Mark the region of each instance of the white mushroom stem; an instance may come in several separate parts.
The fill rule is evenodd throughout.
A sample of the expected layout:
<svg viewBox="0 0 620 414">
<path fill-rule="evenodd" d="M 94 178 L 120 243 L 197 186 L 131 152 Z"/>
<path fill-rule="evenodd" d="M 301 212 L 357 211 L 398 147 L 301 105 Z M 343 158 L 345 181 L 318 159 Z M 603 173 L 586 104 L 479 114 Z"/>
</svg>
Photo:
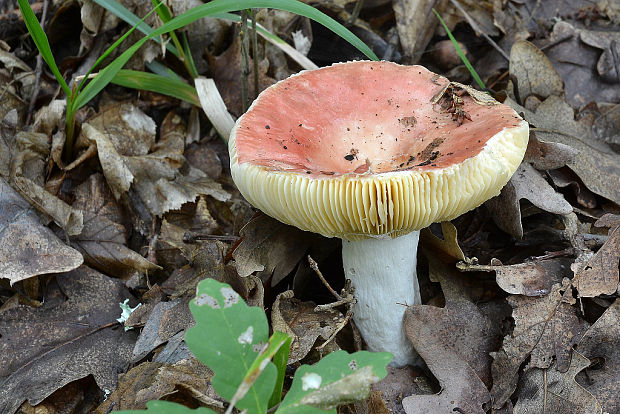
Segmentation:
<svg viewBox="0 0 620 414">
<path fill-rule="evenodd" d="M 407 306 L 421 303 L 416 269 L 419 232 L 414 231 L 406 235 L 395 238 L 375 238 L 358 241 L 343 240 L 343 265 L 346 278 L 351 280 L 357 302 L 353 309 L 354 313 L 353 319 L 370 350 L 390 352 L 395 356 L 390 365 L 399 366 L 415 363 L 417 355 L 406 335 L 403 324 L 403 317 Z"/>
</svg>

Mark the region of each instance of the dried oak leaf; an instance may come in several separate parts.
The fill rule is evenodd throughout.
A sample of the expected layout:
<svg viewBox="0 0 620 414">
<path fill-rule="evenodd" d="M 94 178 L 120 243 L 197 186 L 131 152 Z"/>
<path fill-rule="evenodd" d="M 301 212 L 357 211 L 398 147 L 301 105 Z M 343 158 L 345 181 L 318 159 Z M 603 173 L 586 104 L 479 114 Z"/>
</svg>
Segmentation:
<svg viewBox="0 0 620 414">
<path fill-rule="evenodd" d="M 49 228 L 42 225 L 36 213 L 30 204 L 25 200 L 2 179 L 0 179 L 0 226 L 3 230 L 0 234 L 0 277 L 9 279 L 11 284 L 40 274 L 64 272 L 74 269 L 82 264 L 83 258 L 80 253 L 63 243 Z"/>
<path fill-rule="evenodd" d="M 581 270 L 577 271 L 573 280 L 573 285 L 577 290 L 580 297 L 594 297 L 603 294 L 611 295 L 618 289 L 619 277 L 620 245 L 620 227 L 615 227 L 610 233 L 608 238 L 603 245 L 587 262 Z"/>
<path fill-rule="evenodd" d="M 578 342 L 587 328 L 586 324 L 577 317 L 569 279 L 565 278 L 561 284 L 555 284 L 547 296 L 539 298 L 516 296 L 510 296 L 507 300 L 514 310 L 513 315 L 515 322 L 513 333 L 505 338 L 501 350 L 491 354 L 494 359 L 492 366 L 493 386 L 491 390 L 495 408 L 499 409 L 514 392 L 517 385 L 519 367 L 529 355 L 530 361 L 527 368 L 550 368 L 555 355 L 557 369 L 561 372 L 566 372 L 569 368 L 572 346 Z"/>
<path fill-rule="evenodd" d="M 557 259 L 540 260 L 512 265 L 503 265 L 496 259 L 491 259 L 491 265 L 463 264 L 460 263 L 456 266 L 462 271 L 495 271 L 497 285 L 508 293 L 529 296 L 540 296 L 547 295 L 550 291 L 553 285 L 561 282 L 563 278 L 569 275 L 570 265 L 570 261 L 566 259 L 556 258 Z"/>
<path fill-rule="evenodd" d="M 572 207 L 561 194 L 556 192 L 547 182 L 540 173 L 527 162 L 523 162 L 498 196 L 488 200 L 485 204 L 490 211 L 494 221 L 498 227 L 517 238 L 521 238 L 523 234 L 523 228 L 521 220 L 521 211 L 519 199 L 526 199 L 536 206 L 545 211 L 563 215 L 572 212 Z"/>
<path fill-rule="evenodd" d="M 620 177 L 620 156 L 604 143 L 592 138 L 591 127 L 584 123 L 575 121 L 574 111 L 562 98 L 555 96 L 550 96 L 539 105 L 535 112 L 530 111 L 507 98 L 505 103 L 523 115 L 526 120 L 534 127 L 538 138 L 543 141 L 560 143 L 570 146 L 578 152 L 574 160 L 568 163 L 568 167 L 576 173 L 589 190 L 620 205 L 620 187 L 615 180 L 609 177 Z"/>
<path fill-rule="evenodd" d="M 288 290 L 278 295 L 273 305 L 272 312 L 272 324 L 273 330 L 284 332 L 290 335 L 292 340 L 288 363 L 291 364 L 304 358 L 311 350 L 318 337 L 320 337 L 325 340 L 329 338 L 343 321 L 343 315 L 339 312 L 335 310 L 315 311 L 316 304 L 312 302 L 303 302 L 293 297 L 293 290 Z"/>
<path fill-rule="evenodd" d="M 121 221 L 120 213 L 113 197 L 103 178 L 100 174 L 95 174 L 75 189 L 76 201 L 72 204 L 73 208 L 81 209 L 84 217 L 84 226 L 80 234 L 71 237 L 72 246 L 82 253 L 87 264 L 107 274 L 118 277 L 122 277 L 134 271 L 147 272 L 161 268 L 127 247 L 127 232 L 124 226 L 116 221 Z"/>
<path fill-rule="evenodd" d="M 242 229 L 240 234 L 243 239 L 233 253 L 236 269 L 242 278 L 248 276 L 254 272 L 259 272 L 258 276 L 264 280 L 272 277 L 272 286 L 276 284 L 289 274 L 302 258 L 310 245 L 321 237 L 313 233 L 305 232 L 294 227 L 282 223 L 268 216 L 262 214 L 250 221 Z"/>
<path fill-rule="evenodd" d="M 484 382 L 490 383 L 490 373 L 491 359 L 488 352 L 499 347 L 500 336 L 497 330 L 498 326 L 492 324 L 476 305 L 467 296 L 462 277 L 453 266 L 455 260 L 448 255 L 455 249 L 447 249 L 444 254 L 428 250 L 429 243 L 423 243 L 421 247 L 429 262 L 429 272 L 432 280 L 438 280 L 443 290 L 446 304 L 444 308 L 425 305 L 416 305 L 409 307 L 405 313 L 404 320 L 405 331 L 416 349 L 440 383 L 442 390 L 438 395 L 413 395 L 403 399 L 403 407 L 407 413 L 427 412 L 438 413 L 458 412 L 484 413 L 483 405 L 491 399 Z"/>
<path fill-rule="evenodd" d="M 560 373 L 553 365 L 547 369 L 531 368 L 523 375 L 517 396 L 517 402 L 514 408 L 514 414 L 525 414 L 543 412 L 569 414 L 601 414 L 602 410 L 599 402 L 590 392 L 575 381 L 575 376 L 590 365 L 590 361 L 578 352 L 574 351 L 572 356 L 568 370 Z"/>
<path fill-rule="evenodd" d="M 130 305 L 136 306 L 136 302 L 120 281 L 112 279 L 85 266 L 75 270 L 57 275 L 55 283 L 49 285 L 41 308 L 34 308 L 23 305 L 6 310 L 0 314 L 0 413 L 12 413 L 27 399 L 34 406 L 56 390 L 72 381 L 92 375 L 101 389 L 113 390 L 116 386 L 118 373 L 127 367 L 131 359 L 135 333 L 123 331 L 116 321 L 120 314 L 119 303 L 130 298 Z"/>
<path fill-rule="evenodd" d="M 112 409 L 121 410 L 144 409 L 148 401 L 161 399 L 171 394 L 182 395 L 196 399 L 201 403 L 219 412 L 223 411 L 224 403 L 211 386 L 212 371 L 195 358 L 182 360 L 172 365 L 155 362 L 145 362 L 133 368 L 120 376 L 118 388 L 96 409 L 95 414 L 108 414 Z"/>
<path fill-rule="evenodd" d="M 549 170 L 561 168 L 569 162 L 573 161 L 578 152 L 575 149 L 567 145 L 560 143 L 540 141 L 536 136 L 535 132 L 531 132 L 524 160 L 528 162 L 538 170 Z"/>
<path fill-rule="evenodd" d="M 599 366 L 590 368 L 585 375 L 581 374 L 577 377 L 577 381 L 597 398 L 606 413 L 620 413 L 620 298 L 613 303 L 586 332 L 577 346 L 576 350 L 592 361 L 599 361 Z"/>
</svg>

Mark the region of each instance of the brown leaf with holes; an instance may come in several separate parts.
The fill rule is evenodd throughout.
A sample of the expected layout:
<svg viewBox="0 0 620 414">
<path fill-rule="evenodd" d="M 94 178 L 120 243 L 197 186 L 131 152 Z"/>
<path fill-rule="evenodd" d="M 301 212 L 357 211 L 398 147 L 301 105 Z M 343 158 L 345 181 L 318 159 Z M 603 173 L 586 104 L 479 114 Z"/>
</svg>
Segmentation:
<svg viewBox="0 0 620 414">
<path fill-rule="evenodd" d="M 274 330 L 284 332 L 292 337 L 292 341 L 288 364 L 291 364 L 304 358 L 311 350 L 318 338 L 325 340 L 329 338 L 336 330 L 343 321 L 344 317 L 341 313 L 335 310 L 331 309 L 323 311 L 315 311 L 316 304 L 312 302 L 303 302 L 293 297 L 293 291 L 289 290 L 278 295 L 273 305 L 272 314 L 272 326 Z"/>
<path fill-rule="evenodd" d="M 595 297 L 603 294 L 610 295 L 616 292 L 618 288 L 619 278 L 620 244 L 620 227 L 615 227 L 610 233 L 608 238 L 603 245 L 588 261 L 583 268 L 576 273 L 573 279 L 573 285 L 577 290 L 580 297 Z"/>
<path fill-rule="evenodd" d="M 540 412 L 543 406 L 542 412 L 569 414 L 602 414 L 601 405 L 591 393 L 575 381 L 575 376 L 590 365 L 590 361 L 578 352 L 573 352 L 568 371 L 561 372 L 556 369 L 555 364 L 546 369 L 532 368 L 525 373 L 521 379 L 521 385 L 517 394 L 517 402 L 514 408 L 514 414 L 524 414 Z"/>
<path fill-rule="evenodd" d="M 620 300 L 616 299 L 595 322 L 583 336 L 576 349 L 582 354 L 596 364 L 584 373 L 577 377 L 577 381 L 596 397 L 601 404 L 605 412 L 612 413 L 620 412 Z"/>
<path fill-rule="evenodd" d="M 491 354 L 494 359 L 492 367 L 493 383 L 492 394 L 495 408 L 500 408 L 516 389 L 520 365 L 530 356 L 529 368 L 549 368 L 555 356 L 557 363 L 557 369 L 561 372 L 566 372 L 570 364 L 570 355 L 572 348 L 580 339 L 588 325 L 577 317 L 569 279 L 564 279 L 561 285 L 555 284 L 548 295 L 542 298 L 537 298 L 518 296 L 511 296 L 507 299 L 509 304 L 513 307 L 513 317 L 515 321 L 513 333 L 505 338 L 501 350 Z"/>
</svg>

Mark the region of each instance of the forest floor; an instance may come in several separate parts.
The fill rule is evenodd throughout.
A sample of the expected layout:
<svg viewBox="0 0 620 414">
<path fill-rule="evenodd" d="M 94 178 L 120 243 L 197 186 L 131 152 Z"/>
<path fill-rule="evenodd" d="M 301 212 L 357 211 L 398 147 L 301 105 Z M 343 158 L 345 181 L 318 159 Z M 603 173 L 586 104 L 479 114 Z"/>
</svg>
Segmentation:
<svg viewBox="0 0 620 414">
<path fill-rule="evenodd" d="M 199 282 L 207 277 L 230 284 L 248 304 L 264 308 L 272 331 L 284 331 L 294 339 L 283 390 L 288 391 L 295 369 L 339 348 L 351 352 L 364 348 L 345 305 L 326 311 L 315 310 L 316 305 L 335 301 L 327 285 L 339 293 L 345 285 L 340 240 L 302 231 L 279 222 L 252 207 L 237 190 L 230 174 L 226 113 L 220 125 L 197 102 L 213 96 L 197 86 L 181 61 L 159 44 L 148 41 L 124 66 L 134 71 L 175 71 L 184 85 L 175 97 L 110 84 L 75 111 L 75 141 L 67 151 L 66 96 L 32 41 L 15 0 L 0 1 L 0 413 L 103 413 L 123 409 L 144 409 L 148 400 L 167 399 L 193 408 L 204 406 L 223 414 L 226 403 L 212 388 L 213 372 L 199 362 L 184 343 L 184 334 L 194 323 L 189 307 Z M 525 159 L 499 196 L 449 222 L 433 225 L 421 232 L 418 272 L 423 304 L 408 308 L 403 326 L 424 362 L 415 367 L 389 368 L 386 378 L 372 385 L 368 399 L 340 406 L 340 412 L 373 413 L 620 413 L 620 104 L 620 5 L 612 0 L 364 0 L 303 0 L 343 24 L 366 43 L 380 59 L 407 65 L 420 64 L 450 80 L 478 87 L 431 9 L 435 7 L 461 45 L 492 97 L 516 110 L 530 125 L 530 140 Z M 254 70 L 261 90 L 304 69 L 368 57 L 329 30 L 308 18 L 272 9 L 259 9 L 255 14 L 259 24 L 297 48 L 293 53 L 259 38 L 257 51 L 243 52 L 239 23 L 204 18 L 184 28 L 198 75 L 214 81 L 223 102 L 234 120 L 243 114 L 245 85 L 249 101 L 255 97 Z M 103 51 L 132 27 L 91 0 L 29 1 L 47 35 L 55 61 L 67 82 L 83 75 Z M 137 16 L 145 16 L 154 6 L 150 0 L 121 0 L 122 4 Z M 135 31 L 103 63 L 104 67 L 144 35 Z M 170 0 L 167 4 L 176 16 L 202 2 Z M 134 310 L 120 325 L 121 303 Z M 145 20 L 154 28 L 162 24 L 155 13 Z"/>
</svg>

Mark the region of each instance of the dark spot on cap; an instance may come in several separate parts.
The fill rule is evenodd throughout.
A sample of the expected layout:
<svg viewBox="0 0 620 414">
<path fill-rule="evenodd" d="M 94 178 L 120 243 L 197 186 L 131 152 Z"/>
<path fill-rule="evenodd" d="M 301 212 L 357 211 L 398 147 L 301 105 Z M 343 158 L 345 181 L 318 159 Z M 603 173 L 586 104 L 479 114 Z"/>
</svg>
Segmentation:
<svg viewBox="0 0 620 414">
<path fill-rule="evenodd" d="M 349 154 L 345 156 L 344 155 L 344 159 L 346 159 L 348 161 L 354 161 L 352 160 L 356 157 L 355 156 L 354 154 Z"/>
<path fill-rule="evenodd" d="M 285 145 L 282 147 L 286 150 L 287 150 L 287 146 Z"/>
<path fill-rule="evenodd" d="M 270 126 L 269 125 L 265 125 L 265 129 L 270 129 Z"/>
</svg>

